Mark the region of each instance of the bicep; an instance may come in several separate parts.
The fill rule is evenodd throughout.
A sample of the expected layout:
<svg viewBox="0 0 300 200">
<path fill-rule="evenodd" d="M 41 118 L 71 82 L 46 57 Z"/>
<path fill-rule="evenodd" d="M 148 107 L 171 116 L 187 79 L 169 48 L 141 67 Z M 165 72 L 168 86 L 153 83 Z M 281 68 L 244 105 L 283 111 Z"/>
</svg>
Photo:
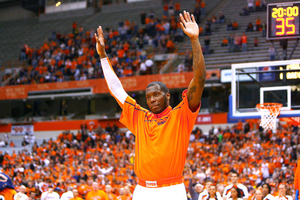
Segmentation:
<svg viewBox="0 0 300 200">
<path fill-rule="evenodd" d="M 205 78 L 203 78 L 200 76 L 198 77 L 194 77 L 190 83 L 189 88 L 188 86 L 187 97 L 188 101 L 190 110 L 194 112 L 195 111 L 196 111 L 200 103 L 204 87 L 205 82 Z"/>
</svg>

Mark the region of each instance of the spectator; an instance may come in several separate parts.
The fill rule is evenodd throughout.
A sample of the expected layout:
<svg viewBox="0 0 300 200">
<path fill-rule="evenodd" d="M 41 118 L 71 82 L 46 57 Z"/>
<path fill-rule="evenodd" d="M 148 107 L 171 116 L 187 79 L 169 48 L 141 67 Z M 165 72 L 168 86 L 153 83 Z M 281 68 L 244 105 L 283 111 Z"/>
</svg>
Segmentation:
<svg viewBox="0 0 300 200">
<path fill-rule="evenodd" d="M 208 195 L 206 196 L 202 196 L 204 197 L 201 199 L 205 200 L 209 200 L 211 199 L 220 200 L 218 199 L 222 200 L 222 198 L 217 196 L 217 190 L 216 185 L 210 185 L 208 189 Z"/>
<path fill-rule="evenodd" d="M 23 61 L 27 60 L 26 51 L 25 45 L 21 48 L 20 61 Z"/>
<path fill-rule="evenodd" d="M 175 16 L 178 16 L 181 10 L 181 8 L 180 10 L 181 4 L 178 2 L 176 2 L 174 6 L 175 6 Z"/>
<path fill-rule="evenodd" d="M 232 24 L 231 20 L 228 20 L 227 23 L 227 31 L 231 31 L 232 29 Z"/>
<path fill-rule="evenodd" d="M 246 16 L 250 14 L 250 11 L 248 7 L 247 6 L 243 8 L 241 14 L 240 12 L 240 16 Z"/>
<path fill-rule="evenodd" d="M 59 200 L 60 198 L 59 199 L 59 195 L 58 193 L 53 191 L 54 189 L 52 185 L 49 185 L 49 187 L 47 191 L 43 192 L 41 196 L 41 200 L 51 200 L 49 199 L 54 200 Z"/>
<path fill-rule="evenodd" d="M 225 23 L 225 16 L 221 11 L 219 15 L 218 23 Z"/>
<path fill-rule="evenodd" d="M 196 5 L 192 13 L 193 13 L 194 16 L 197 24 L 200 24 L 201 20 L 201 13 L 202 15 L 199 3 L 196 3 Z"/>
<path fill-rule="evenodd" d="M 73 189 L 72 187 L 67 187 L 67 192 L 63 193 L 61 196 L 60 200 L 71 200 L 69 199 L 74 198 Z"/>
<path fill-rule="evenodd" d="M 18 193 L 14 195 L 14 200 L 27 200 L 28 196 L 24 193 L 26 193 L 26 187 L 23 185 L 22 184 L 19 188 L 19 192 Z"/>
<path fill-rule="evenodd" d="M 272 44 L 271 47 L 269 49 L 270 61 L 274 61 L 276 58 L 276 52 Z"/>
<path fill-rule="evenodd" d="M 179 64 L 177 68 L 177 72 L 180 73 L 184 72 L 185 71 L 185 67 L 184 62 L 183 62 Z"/>
<path fill-rule="evenodd" d="M 261 27 L 261 20 L 259 16 L 256 20 L 256 31 L 260 31 Z"/>
<path fill-rule="evenodd" d="M 253 30 L 253 25 L 250 21 L 248 25 L 247 24 L 246 32 L 252 32 Z"/>
<path fill-rule="evenodd" d="M 79 198 L 79 194 L 77 189 L 73 189 L 72 192 L 74 197 L 68 200 L 83 200 L 80 196 Z M 115 200 L 114 198 L 113 200 Z"/>
<path fill-rule="evenodd" d="M 238 30 L 238 23 L 234 20 L 232 24 L 232 30 Z"/>
<path fill-rule="evenodd" d="M 106 185 L 105 187 L 105 191 L 107 195 L 109 200 L 117 200 L 117 196 L 112 192 L 112 187 L 110 185 Z"/>
<path fill-rule="evenodd" d="M 255 10 L 256 12 L 261 11 L 261 6 L 260 8 L 261 1 L 260 0 L 256 0 L 255 3 Z"/>
<path fill-rule="evenodd" d="M 253 9 L 254 5 L 254 0 L 247 0 L 248 4 L 248 7 L 250 12 L 254 12 L 254 7 Z"/>
<path fill-rule="evenodd" d="M 237 52 L 241 49 L 239 49 L 240 42 L 240 38 L 238 34 L 235 34 L 234 39 L 234 51 Z"/>
<path fill-rule="evenodd" d="M 139 71 L 140 73 L 140 75 L 146 75 L 147 73 L 147 65 L 146 67 L 145 63 L 141 63 Z"/>
<path fill-rule="evenodd" d="M 266 30 L 267 26 L 265 22 L 264 21 L 261 25 L 262 35 L 262 37 L 266 37 Z"/>
<path fill-rule="evenodd" d="M 201 14 L 202 16 L 206 16 L 205 7 L 206 9 L 206 4 L 204 0 L 201 0 L 200 5 L 201 10 Z"/>
<path fill-rule="evenodd" d="M 233 52 L 234 50 L 234 42 L 235 42 L 234 38 L 234 34 L 232 32 L 228 38 L 228 52 Z"/>
<path fill-rule="evenodd" d="M 292 196 L 288 195 L 286 195 L 287 188 L 286 184 L 282 183 L 278 186 L 278 194 L 279 192 L 278 196 L 276 196 L 275 195 L 274 200 L 284 200 L 282 199 L 289 200 L 293 200 Z"/>
<path fill-rule="evenodd" d="M 230 199 L 230 197 L 234 200 L 239 197 L 244 198 L 242 199 L 247 200 L 249 196 L 247 187 L 244 185 L 240 183 L 239 184 L 239 180 L 238 173 L 236 172 L 231 172 L 230 178 L 231 182 L 231 184 L 227 185 L 224 190 L 223 195 L 224 200 L 229 199 Z M 237 190 L 241 190 L 241 196 L 238 196 L 238 192 Z M 232 194 L 232 193 L 234 190 L 234 188 L 237 192 L 237 193 Z"/>
<path fill-rule="evenodd" d="M 151 59 L 147 59 L 145 62 L 145 64 L 147 68 L 147 74 L 152 74 L 153 72 L 153 68 L 154 64 L 152 60 Z"/>
<path fill-rule="evenodd" d="M 141 23 L 143 25 L 145 25 L 146 13 L 145 11 L 142 11 L 140 15 Z"/>
<path fill-rule="evenodd" d="M 194 186 L 193 185 L 193 177 L 194 177 L 191 168 L 189 171 L 189 181 L 188 190 L 191 196 L 191 200 L 197 200 L 199 199 L 199 195 L 203 190 L 203 185 L 202 185 L 198 183 Z"/>
<path fill-rule="evenodd" d="M 247 40 L 248 38 L 246 34 L 245 35 L 245 31 L 241 37 L 242 41 L 242 50 L 243 52 L 247 52 Z"/>
<path fill-rule="evenodd" d="M 258 47 L 259 41 L 257 37 L 255 37 L 254 40 L 254 47 Z"/>
<path fill-rule="evenodd" d="M 275 198 L 273 197 L 275 196 L 271 195 L 271 188 L 269 184 L 265 183 L 263 184 L 262 185 L 262 192 L 263 200 L 271 200 Z"/>
<path fill-rule="evenodd" d="M 104 191 L 100 190 L 97 182 L 93 182 L 92 185 L 92 189 L 91 191 L 87 193 L 86 198 L 86 200 L 91 200 L 95 199 L 108 200 L 108 196 L 107 195 Z"/>
<path fill-rule="evenodd" d="M 204 55 L 209 55 L 210 51 L 210 38 L 207 36 L 206 36 L 204 41 L 205 47 Z"/>
<path fill-rule="evenodd" d="M 226 37 L 224 37 L 221 44 L 222 47 L 227 46 L 228 46 L 228 41 Z"/>
<path fill-rule="evenodd" d="M 231 197 L 230 198 L 226 198 L 226 199 L 231 200 L 242 200 L 244 199 L 240 197 L 242 197 L 240 189 L 235 186 L 233 187 L 232 188 L 230 192 L 231 192 Z"/>
<path fill-rule="evenodd" d="M 175 12 L 175 8 L 173 3 L 171 0 L 168 6 L 168 11 L 169 17 L 174 16 Z"/>
</svg>

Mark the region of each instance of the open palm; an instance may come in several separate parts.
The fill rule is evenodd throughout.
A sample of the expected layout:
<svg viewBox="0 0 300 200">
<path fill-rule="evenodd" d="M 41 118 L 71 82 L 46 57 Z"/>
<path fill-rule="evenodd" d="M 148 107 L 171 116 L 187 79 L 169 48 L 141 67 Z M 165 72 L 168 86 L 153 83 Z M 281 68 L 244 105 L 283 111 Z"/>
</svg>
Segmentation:
<svg viewBox="0 0 300 200">
<path fill-rule="evenodd" d="M 180 14 L 180 20 L 181 20 L 180 24 L 182 29 L 185 33 L 187 35 L 191 38 L 200 36 L 199 35 L 199 28 L 195 20 L 194 16 L 189 14 L 188 12 L 184 11 L 183 14 Z"/>
</svg>

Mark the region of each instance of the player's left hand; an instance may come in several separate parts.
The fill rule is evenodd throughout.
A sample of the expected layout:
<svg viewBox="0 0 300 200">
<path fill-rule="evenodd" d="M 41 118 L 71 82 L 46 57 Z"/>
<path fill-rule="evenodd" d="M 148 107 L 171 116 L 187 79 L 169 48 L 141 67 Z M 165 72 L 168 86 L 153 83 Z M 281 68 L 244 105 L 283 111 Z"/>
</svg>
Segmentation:
<svg viewBox="0 0 300 200">
<path fill-rule="evenodd" d="M 180 23 L 181 27 L 185 34 L 189 36 L 191 39 L 194 38 L 198 38 L 199 34 L 199 28 L 196 22 L 193 14 L 190 15 L 189 12 L 184 11 L 183 14 L 179 13 L 181 22 Z"/>
</svg>

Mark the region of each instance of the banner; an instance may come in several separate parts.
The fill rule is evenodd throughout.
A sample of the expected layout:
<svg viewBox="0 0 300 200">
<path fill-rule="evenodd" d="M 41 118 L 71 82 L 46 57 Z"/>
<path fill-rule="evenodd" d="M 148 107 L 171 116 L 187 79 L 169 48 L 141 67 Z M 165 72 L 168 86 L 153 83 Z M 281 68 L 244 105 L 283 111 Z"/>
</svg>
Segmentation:
<svg viewBox="0 0 300 200">
<path fill-rule="evenodd" d="M 26 135 L 24 134 L 28 133 L 28 135 L 33 135 L 34 133 L 34 126 L 32 125 L 12 125 L 11 128 L 11 135 Z"/>
<path fill-rule="evenodd" d="M 198 114 L 198 116 L 197 116 L 195 124 L 212 124 L 213 122 L 213 114 Z"/>
<path fill-rule="evenodd" d="M 63 82 L 47 83 L 27 85 L 20 85 L 0 87 L 0 100 L 11 99 L 26 99 L 28 96 L 28 92 L 35 91 L 56 91 L 68 89 L 81 88 L 92 88 L 94 94 L 105 93 L 109 93 L 107 85 L 104 79 L 91 79 L 93 80 L 79 81 L 69 81 Z M 187 88 L 190 82 L 194 76 L 194 72 L 188 72 L 184 73 L 179 73 L 161 74 L 138 76 L 119 78 L 126 92 L 133 91 L 138 91 L 145 90 L 148 84 L 155 81 L 160 81 L 166 84 L 169 89 L 178 88 Z M 206 80 L 212 80 L 218 82 L 220 77 L 220 70 L 206 70 Z"/>
</svg>

